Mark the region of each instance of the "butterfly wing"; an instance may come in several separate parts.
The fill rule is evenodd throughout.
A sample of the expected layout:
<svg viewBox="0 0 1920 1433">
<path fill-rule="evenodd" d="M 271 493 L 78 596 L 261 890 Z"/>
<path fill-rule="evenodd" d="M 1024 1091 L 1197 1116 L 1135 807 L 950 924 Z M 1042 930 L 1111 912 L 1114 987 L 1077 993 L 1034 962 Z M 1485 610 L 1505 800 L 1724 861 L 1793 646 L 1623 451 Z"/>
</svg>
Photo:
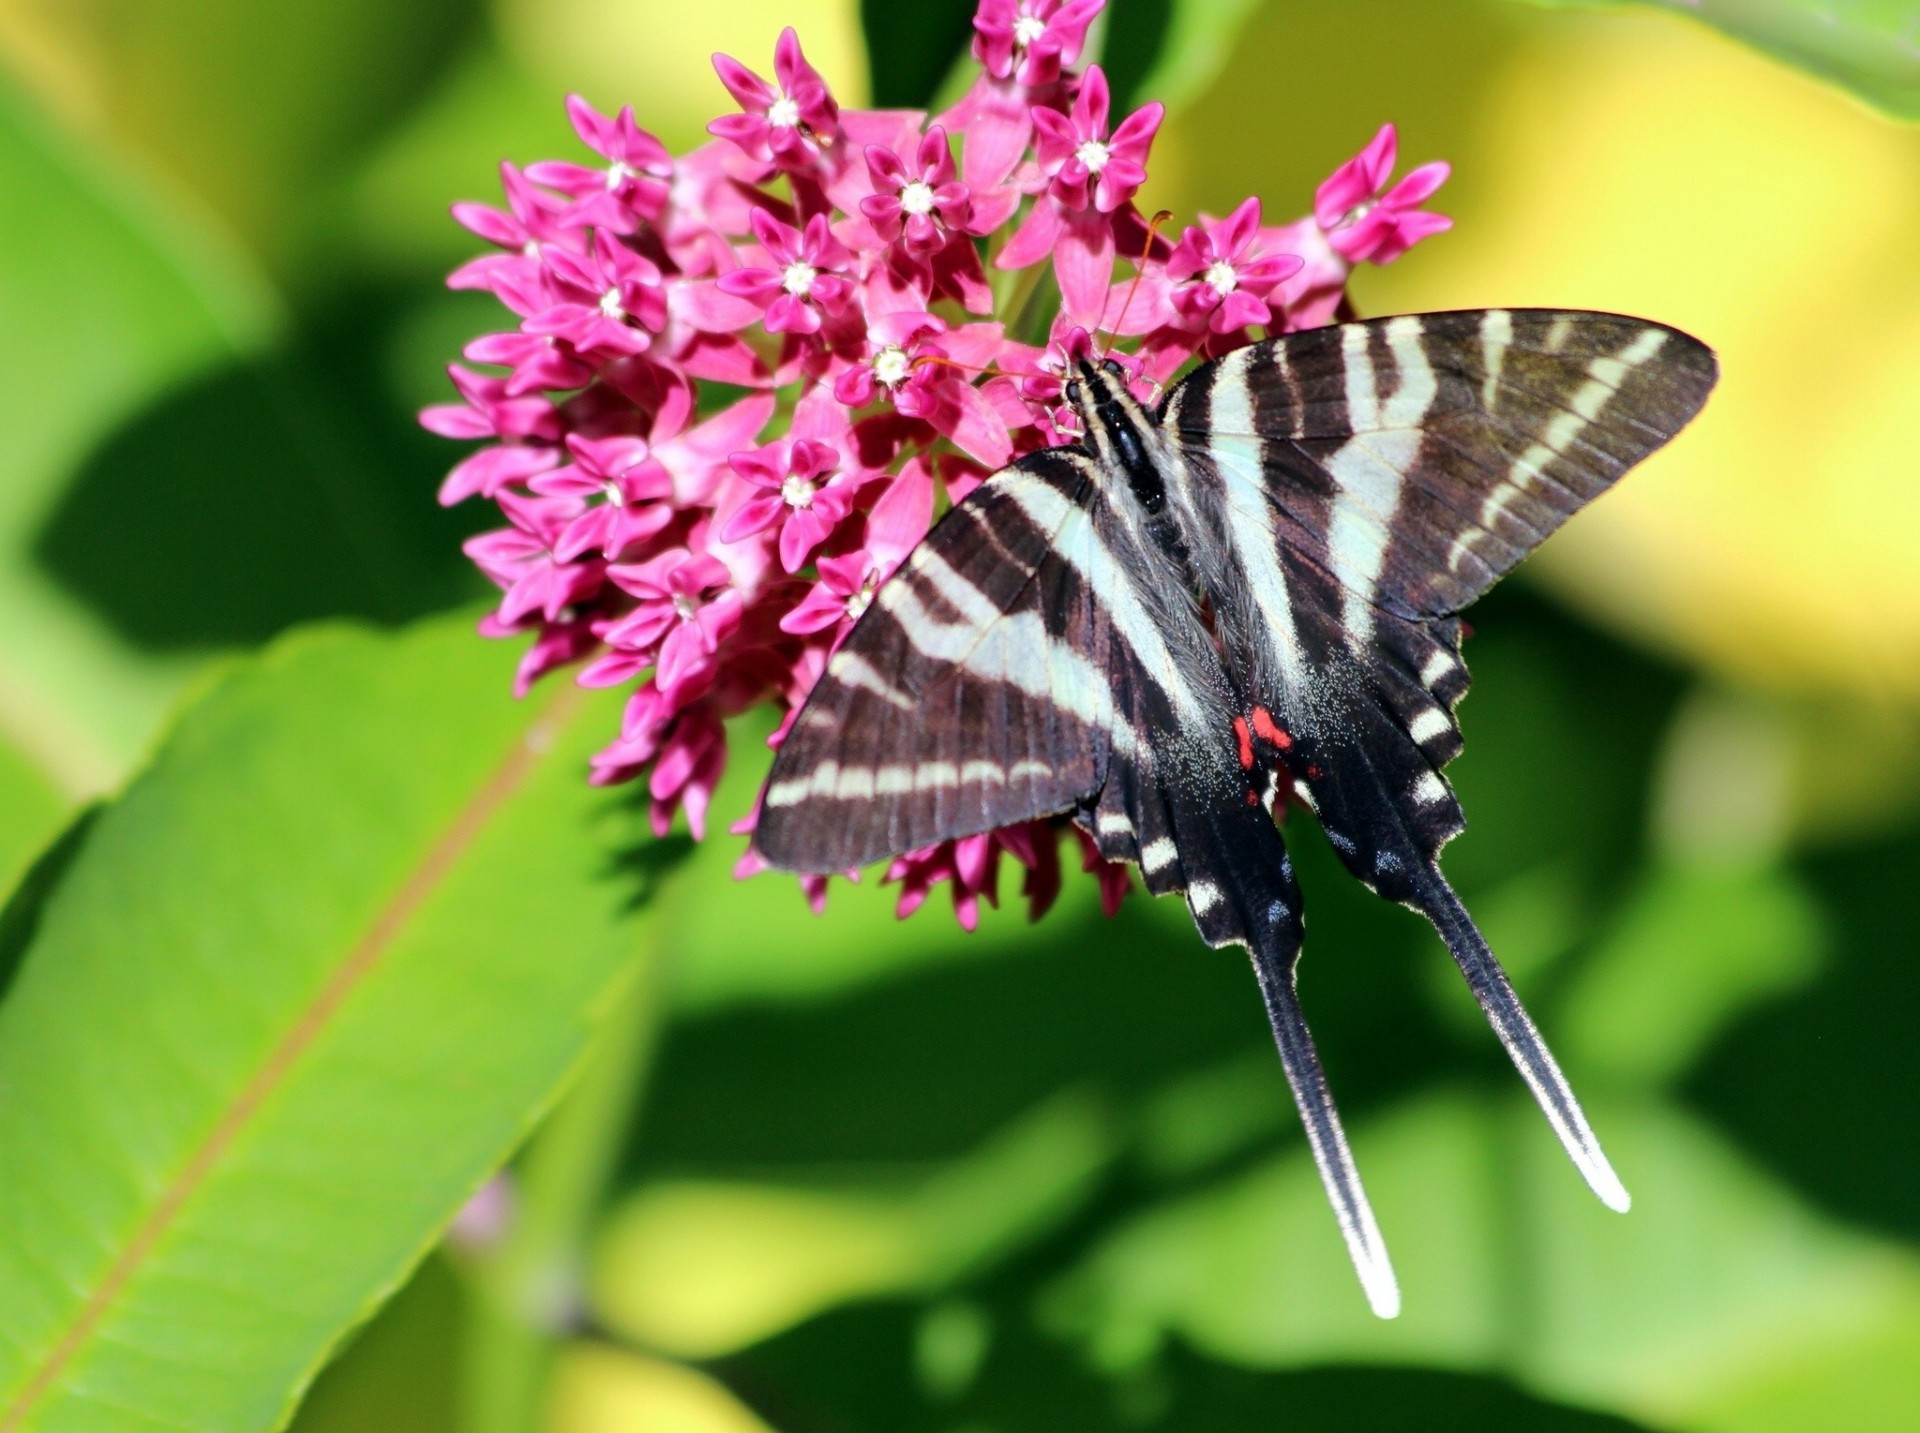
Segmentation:
<svg viewBox="0 0 1920 1433">
<path fill-rule="evenodd" d="M 1021 460 L 985 482 L 944 517 L 886 583 L 828 663 L 778 752 L 767 785 L 754 844 L 777 867 L 824 874 L 1071 808 L 1100 789 L 1111 739 L 1107 685 L 1087 661 L 1096 616 L 1086 588 L 1065 556 L 1086 543 L 1090 489 L 1084 473 L 1071 462 L 1042 453 Z"/>
<path fill-rule="evenodd" d="M 1211 533 L 1209 574 L 1229 672 L 1254 703 L 1251 725 L 1295 778 L 1349 869 L 1383 895 L 1419 909 L 1434 922 L 1577 1163 L 1603 1198 L 1620 1207 L 1626 1199 L 1551 1058 L 1474 925 L 1438 870 L 1438 851 L 1465 823 L 1442 769 L 1462 745 L 1451 710 L 1467 689 L 1456 615 L 1571 515 L 1677 432 L 1701 407 L 1716 375 L 1710 351 L 1672 328 L 1615 315 L 1552 311 L 1491 310 L 1414 316 L 1334 326 L 1255 344 L 1199 369 L 1170 393 L 1161 413 L 1195 518 Z"/>
</svg>

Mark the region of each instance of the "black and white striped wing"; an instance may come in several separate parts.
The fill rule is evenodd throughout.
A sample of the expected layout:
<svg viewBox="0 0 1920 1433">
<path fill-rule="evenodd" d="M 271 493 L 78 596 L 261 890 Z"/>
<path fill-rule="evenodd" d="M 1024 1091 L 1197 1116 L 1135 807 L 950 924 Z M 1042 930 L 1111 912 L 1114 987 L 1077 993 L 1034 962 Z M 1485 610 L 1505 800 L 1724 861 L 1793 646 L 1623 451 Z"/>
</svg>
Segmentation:
<svg viewBox="0 0 1920 1433">
<path fill-rule="evenodd" d="M 1089 660 L 1096 606 L 1070 560 L 1088 541 L 1090 486 L 1082 468 L 1058 450 L 1028 456 L 988 480 L 948 513 L 885 584 L 830 661 L 779 750 L 767 784 L 754 844 L 775 867 L 825 874 L 1073 807 L 1099 790 L 1105 775 L 1111 716 L 1108 682 Z"/>
<path fill-rule="evenodd" d="M 1710 350 L 1674 329 L 1618 315 L 1552 311 L 1490 310 L 1395 317 L 1304 332 L 1253 345 L 1199 369 L 1169 395 L 1161 413 L 1195 511 L 1212 529 L 1216 568 L 1210 577 L 1228 670 L 1255 705 L 1253 728 L 1274 733 L 1268 756 L 1285 762 L 1350 871 L 1385 896 L 1418 909 L 1434 923 L 1588 1183 L 1611 1205 L 1624 1208 L 1627 1199 L 1555 1064 L 1474 924 L 1438 869 L 1438 852 L 1465 822 L 1441 769 L 1462 747 L 1452 710 L 1467 688 L 1456 615 L 1576 511 L 1676 433 L 1701 408 L 1717 374 Z"/>
<path fill-rule="evenodd" d="M 1552 310 L 1484 310 L 1406 316 L 1333 326 L 1252 345 L 1198 371 L 1167 400 L 1167 420 L 1186 435 L 1215 445 L 1259 439 L 1268 493 L 1288 523 L 1289 550 L 1334 574 L 1351 598 L 1413 618 L 1461 611 L 1569 517 L 1673 436 L 1700 410 L 1717 376 L 1712 352 L 1692 337 L 1662 325 L 1620 315 Z"/>
<path fill-rule="evenodd" d="M 1355 873 L 1394 894 L 1393 861 L 1431 857 L 1463 824 L 1440 770 L 1461 748 L 1451 710 L 1468 687 L 1454 617 L 1571 515 L 1671 437 L 1701 408 L 1717 374 L 1711 351 L 1680 331 L 1621 315 L 1543 310 L 1489 310 L 1407 316 L 1322 328 L 1252 345 L 1199 369 L 1169 394 L 1161 420 L 1182 459 L 1195 508 L 1214 528 L 1223 566 L 1210 580 L 1234 677 L 1280 718 L 1290 740 L 1285 756 Z"/>
</svg>

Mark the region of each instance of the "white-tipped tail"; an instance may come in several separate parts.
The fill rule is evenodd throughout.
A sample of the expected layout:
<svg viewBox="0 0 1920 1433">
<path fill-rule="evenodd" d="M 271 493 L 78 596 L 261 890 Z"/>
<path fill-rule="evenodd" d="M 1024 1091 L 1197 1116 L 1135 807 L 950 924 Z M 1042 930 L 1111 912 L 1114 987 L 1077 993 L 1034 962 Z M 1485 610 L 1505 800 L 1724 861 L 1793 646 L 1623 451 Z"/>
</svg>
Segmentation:
<svg viewBox="0 0 1920 1433">
<path fill-rule="evenodd" d="M 1281 1061 L 1302 1117 L 1311 1150 L 1357 1274 L 1372 1311 L 1383 1320 L 1396 1317 L 1400 1310 L 1400 1294 L 1387 1249 L 1359 1176 L 1294 989 L 1291 970 L 1255 950 L 1253 958 Z"/>
<path fill-rule="evenodd" d="M 1488 1019 L 1573 1162 L 1596 1196 L 1609 1208 L 1623 1213 L 1630 1209 L 1632 1199 L 1609 1162 L 1570 1087 L 1503 970 L 1452 889 L 1435 867 L 1424 911 L 1442 937 Z"/>
</svg>

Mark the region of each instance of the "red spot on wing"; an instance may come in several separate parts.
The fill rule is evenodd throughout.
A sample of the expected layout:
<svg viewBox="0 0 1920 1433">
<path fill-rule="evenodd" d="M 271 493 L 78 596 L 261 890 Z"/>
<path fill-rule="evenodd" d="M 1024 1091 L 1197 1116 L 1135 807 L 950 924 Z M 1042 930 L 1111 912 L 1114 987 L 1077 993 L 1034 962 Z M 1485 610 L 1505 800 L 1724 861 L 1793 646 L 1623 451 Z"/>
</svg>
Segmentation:
<svg viewBox="0 0 1920 1433">
<path fill-rule="evenodd" d="M 1260 796 L 1256 790 L 1249 788 L 1246 793 L 1247 803 L 1251 806 L 1258 806 L 1260 803 Z"/>
<path fill-rule="evenodd" d="M 1251 769 L 1254 764 L 1254 754 L 1247 723 L 1244 718 L 1236 716 L 1232 723 L 1238 746 L 1238 760 L 1243 769 Z"/>
<path fill-rule="evenodd" d="M 1255 706 L 1253 710 L 1252 730 L 1259 736 L 1284 751 L 1292 746 L 1292 737 L 1274 721 L 1268 709 L 1263 706 Z"/>
</svg>

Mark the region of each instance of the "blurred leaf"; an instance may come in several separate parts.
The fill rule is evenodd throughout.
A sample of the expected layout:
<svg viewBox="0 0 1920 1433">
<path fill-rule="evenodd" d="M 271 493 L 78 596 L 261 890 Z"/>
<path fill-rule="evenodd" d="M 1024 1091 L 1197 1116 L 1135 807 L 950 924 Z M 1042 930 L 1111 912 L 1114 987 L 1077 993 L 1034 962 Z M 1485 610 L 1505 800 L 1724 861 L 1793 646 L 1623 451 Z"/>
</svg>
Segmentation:
<svg viewBox="0 0 1920 1433">
<path fill-rule="evenodd" d="M 463 1299 L 459 1280 L 444 1258 L 436 1255 L 424 1261 L 400 1290 L 317 1377 L 289 1428 L 295 1433 L 457 1433 L 456 1368 L 462 1354 L 458 1342 Z"/>
<path fill-rule="evenodd" d="M 1913 1058 L 1914 1031 L 1920 1020 L 1920 963 L 1913 959 L 1914 932 L 1920 929 L 1920 831 L 1912 828 L 1897 837 L 1830 850 L 1797 866 L 1797 875 L 1817 901 L 1828 933 L 1829 957 L 1819 980 L 1791 996 L 1754 1008 L 1722 1033 L 1686 1080 L 1686 1095 L 1764 1164 L 1837 1218 L 1920 1242 L 1920 1190 L 1913 1143 L 1903 1133 L 1920 1126 L 1920 1062 Z"/>
<path fill-rule="evenodd" d="M 1140 1159 L 1149 1172 L 1162 1179 L 1189 1176 L 1284 1129 L 1294 1117 L 1294 1106 L 1283 1080 L 1276 1079 L 1276 1062 L 1271 1050 L 1253 1050 L 1231 1060 L 1176 1079 L 1149 1097 L 1141 1108 L 1138 1141 Z"/>
<path fill-rule="evenodd" d="M 187 663 L 141 656 L 36 568 L 29 552 L 81 457 L 130 414 L 167 389 L 260 346 L 277 322 L 272 301 L 241 260 L 149 193 L 135 168 L 96 165 L 46 127 L 0 79 L 0 220 L 10 237 L 0 256 L 0 327 L 9 335 L 0 362 L 0 422 L 8 479 L 0 488 L 0 720 L 13 744 L 67 793 L 93 794 L 115 782 L 142 748 L 166 703 L 192 669 Z"/>
<path fill-rule="evenodd" d="M 589 162 L 589 155 L 568 122 L 564 103 L 566 87 L 538 75 L 496 44 L 471 45 L 402 122 L 385 132 L 348 183 L 337 238 L 350 243 L 358 263 L 415 275 L 425 269 L 450 269 L 486 246 L 453 220 L 448 209 L 462 199 L 503 204 L 498 166 L 505 159 L 523 165 L 547 157 Z M 438 375 L 457 345 L 440 348 L 431 371 Z M 505 321 L 505 310 L 488 294 L 485 309 Z M 478 328 L 459 336 L 471 339 Z"/>
<path fill-rule="evenodd" d="M 481 514 L 479 505 L 449 512 L 431 499 L 438 476 L 462 451 L 423 431 L 378 370 L 400 305 L 382 293 L 358 290 L 335 310 L 315 314 L 281 350 L 198 377 L 118 426 L 78 465 L 32 546 L 38 563 L 132 643 L 148 651 L 177 652 L 260 643 L 299 622 L 339 615 L 399 622 L 476 596 L 485 587 L 459 549 Z"/>
<path fill-rule="evenodd" d="M 0 892 L 11 892 L 19 875 L 31 859 L 54 834 L 71 804 L 41 769 L 4 740 L 0 738 Z M 0 956 L 0 972 L 6 967 L 4 956 Z M 0 974 L 0 990 L 5 986 L 5 974 Z"/>
<path fill-rule="evenodd" d="M 1430 1099 L 1355 1129 L 1355 1152 L 1393 1252 L 1405 1302 L 1401 1318 L 1386 1324 L 1371 1316 L 1360 1293 L 1315 1169 L 1303 1146 L 1244 1174 L 1126 1220 L 1047 1300 L 1049 1326 L 1078 1336 L 1100 1367 L 1122 1369 L 1143 1364 L 1174 1334 L 1215 1358 L 1258 1366 L 1298 1366 L 1315 1362 L 1380 1360 L 1458 1367 L 1486 1366 L 1495 1360 L 1503 1337 L 1501 1231 L 1497 1145 L 1479 1102 L 1452 1096 Z"/>
<path fill-rule="evenodd" d="M 1920 119 L 1920 8 L 1910 0 L 1634 0 L 1701 20 L 1779 59 L 1837 84 L 1876 107 L 1901 118 Z M 1526 0 L 1529 4 L 1589 8 L 1605 0 Z"/>
<path fill-rule="evenodd" d="M 1556 1043 L 1576 1068 L 1602 1071 L 1618 1079 L 1658 1084 L 1678 1076 L 1729 1021 L 1750 1007 L 1810 983 L 1828 944 L 1819 908 L 1799 881 L 1783 870 L 1669 864 L 1656 867 L 1632 897 L 1601 944 L 1583 964 L 1559 1002 Z"/>
<path fill-rule="evenodd" d="M 1910 440 L 1912 395 L 1920 385 L 1920 269 L 1911 262 L 1920 210 L 1920 130 L 1896 126 L 1707 30 L 1650 11 L 1548 12 L 1504 8 L 1526 32 L 1524 46 L 1498 67 L 1468 56 L 1447 83 L 1472 102 L 1476 125 L 1445 153 L 1460 176 L 1440 196 L 1457 230 L 1369 279 L 1359 301 L 1368 312 L 1547 303 L 1646 314 L 1695 332 L 1719 351 L 1724 378 L 1700 420 L 1551 541 L 1526 569 L 1648 648 L 1675 653 L 1746 687 L 1840 693 L 1920 707 L 1920 595 L 1911 557 L 1920 543 L 1920 449 Z M 1400 41 L 1423 53 L 1437 21 Z M 1405 134 L 1401 152 L 1411 161 L 1433 151 Z"/>
<path fill-rule="evenodd" d="M 297 637 L 233 671 L 188 712 L 146 773 L 96 823 L 50 897 L 0 1020 L 0 1419 L 12 1427 L 253 1429 L 274 1425 L 336 1341 L 393 1289 L 452 1212 L 525 1132 L 583 1049 L 596 1020 L 634 966 L 633 891 L 608 848 L 644 825 L 632 808 L 584 785 L 584 757 L 616 723 L 616 705 L 561 686 L 527 705 L 505 700 L 513 654 L 474 638 L 465 615 L 390 637 L 336 630 Z"/>
<path fill-rule="evenodd" d="M 1159 99 L 1171 111 L 1185 108 L 1218 78 L 1236 47 L 1241 31 L 1259 7 L 1260 0 L 1172 0 L 1170 18 L 1152 66 L 1129 92 L 1136 103 Z"/>
<path fill-rule="evenodd" d="M 737 0 L 707 6 L 636 4 L 629 0 L 492 0 L 502 36 L 512 56 L 546 79 L 557 95 L 576 90 L 609 114 L 625 103 L 634 105 L 638 122 L 679 154 L 707 141 L 706 126 L 713 118 L 738 109 L 711 69 L 711 54 L 724 51 L 764 76 L 773 75 L 772 52 L 783 27 L 796 29 L 808 59 L 822 74 L 840 105 L 865 105 L 868 63 L 861 33 L 858 0 Z"/>
<path fill-rule="evenodd" d="M 881 108 L 927 108 L 949 70 L 970 48 L 976 0 L 923 0 L 909 7 L 892 0 L 860 0 L 859 9 L 870 73 L 868 88 L 873 106 Z"/>
<path fill-rule="evenodd" d="M 654 1357 L 584 1344 L 564 1349 L 559 1358 L 547 1413 L 540 1426 L 541 1433 L 772 1433 L 768 1426 L 718 1382 L 704 1373 Z"/>
<path fill-rule="evenodd" d="M 1070 1213 L 1085 1197 L 1114 1144 L 1098 1106 L 1070 1095 L 1051 1102 L 911 1189 L 883 1192 L 681 1181 L 649 1185 L 628 1199 L 611 1218 L 594 1268 L 594 1308 L 606 1326 L 648 1347 L 698 1359 L 725 1355 L 845 1301 L 934 1288 L 1032 1238 Z"/>
<path fill-rule="evenodd" d="M 107 0 L 80 6 L 61 0 L 10 0 L 0 39 L 52 100 L 87 129 L 104 129 L 117 147 L 159 161 L 300 287 L 324 285 L 331 272 L 301 263 L 308 227 L 329 212 L 335 185 L 362 151 L 425 93 L 462 48 L 478 17 L 480 0 L 418 0 L 398 6 L 381 0 L 281 0 L 266 6 L 247 0 Z"/>
<path fill-rule="evenodd" d="M 1573 1175 L 1530 1104 L 1441 1094 L 1359 1127 L 1355 1150 L 1394 1253 L 1407 1303 L 1398 1321 L 1371 1320 L 1358 1296 L 1306 1150 L 1142 1214 L 1119 1227 L 1047 1301 L 1048 1318 L 1108 1367 L 1139 1366 L 1174 1336 L 1217 1359 L 1268 1369 L 1342 1360 L 1501 1370 L 1544 1395 L 1683 1428 L 1694 1411 L 1725 1402 L 1737 1388 L 1826 1360 L 1856 1341 L 1879 1338 L 1920 1311 L 1920 1272 L 1905 1252 L 1842 1230 L 1809 1212 L 1694 1121 L 1661 1104 L 1597 1104 L 1594 1119 L 1637 1196 L 1633 1214 L 1621 1219 L 1598 1207 Z M 1920 1412 L 1920 1395 L 1908 1386 L 1902 1418 Z"/>
</svg>

